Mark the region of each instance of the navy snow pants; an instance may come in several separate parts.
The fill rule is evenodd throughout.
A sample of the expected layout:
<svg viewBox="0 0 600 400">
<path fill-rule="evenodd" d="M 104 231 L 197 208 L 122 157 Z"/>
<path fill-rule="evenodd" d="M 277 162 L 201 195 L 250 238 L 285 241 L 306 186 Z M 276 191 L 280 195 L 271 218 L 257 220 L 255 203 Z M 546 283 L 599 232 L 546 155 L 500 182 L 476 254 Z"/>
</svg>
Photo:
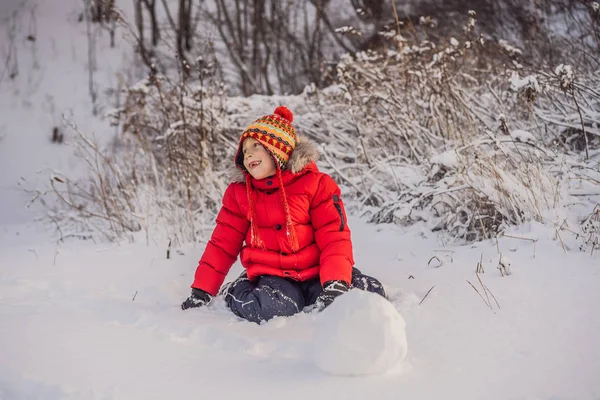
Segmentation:
<svg viewBox="0 0 600 400">
<path fill-rule="evenodd" d="M 304 282 L 300 282 L 285 278 L 266 275 L 258 277 L 256 281 L 252 282 L 244 274 L 224 288 L 225 301 L 234 314 L 241 318 L 258 323 L 269 320 L 276 316 L 290 316 L 301 311 L 307 306 L 313 305 L 323 290 L 319 278 Z M 385 293 L 382 285 L 377 279 L 363 274 L 357 269 L 353 267 L 351 288 L 359 289 L 379 294 L 385 298 Z"/>
</svg>

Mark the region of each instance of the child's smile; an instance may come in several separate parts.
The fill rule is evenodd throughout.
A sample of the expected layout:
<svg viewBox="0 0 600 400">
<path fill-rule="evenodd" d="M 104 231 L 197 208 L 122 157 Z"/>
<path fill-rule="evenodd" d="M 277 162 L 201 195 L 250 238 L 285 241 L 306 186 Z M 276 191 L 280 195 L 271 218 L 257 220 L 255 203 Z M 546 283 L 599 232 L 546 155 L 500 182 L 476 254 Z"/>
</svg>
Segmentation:
<svg viewBox="0 0 600 400">
<path fill-rule="evenodd" d="M 250 161 L 249 164 L 249 169 L 253 169 L 262 163 L 261 162 L 260 160 L 253 160 L 255 161 Z"/>
<path fill-rule="evenodd" d="M 242 149 L 244 158 L 243 161 L 244 166 L 253 178 L 258 179 L 262 179 L 274 175 L 276 172 L 275 162 L 272 155 L 257 141 L 252 138 L 247 138 L 243 143 Z"/>
</svg>

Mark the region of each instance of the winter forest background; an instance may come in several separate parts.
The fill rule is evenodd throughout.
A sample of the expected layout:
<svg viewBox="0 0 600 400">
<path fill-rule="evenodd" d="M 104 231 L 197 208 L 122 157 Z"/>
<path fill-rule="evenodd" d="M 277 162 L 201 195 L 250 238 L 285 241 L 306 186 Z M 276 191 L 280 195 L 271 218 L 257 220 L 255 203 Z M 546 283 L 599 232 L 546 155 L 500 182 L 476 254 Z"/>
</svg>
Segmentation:
<svg viewBox="0 0 600 400">
<path fill-rule="evenodd" d="M 0 0 L 0 361 L 0 390 L 0 400 L 31 398 L 60 399 L 181 398 L 202 393 L 211 398 L 314 397 L 435 399 L 452 394 L 464 399 L 599 399 L 600 348 L 596 344 L 600 320 L 599 259 L 600 241 L 600 2 L 588 0 L 65 0 Z M 357 264 L 382 280 L 393 304 L 407 322 L 408 360 L 396 375 L 342 381 L 314 373 L 310 359 L 315 315 L 300 315 L 258 326 L 237 322 L 221 303 L 185 316 L 177 307 L 188 293 L 193 271 L 214 226 L 241 130 L 257 117 L 270 113 L 280 104 L 294 111 L 294 128 L 320 145 L 319 168 L 330 174 L 341 187 L 350 220 Z M 230 275 L 238 275 L 242 267 L 236 262 Z"/>
<path fill-rule="evenodd" d="M 284 102 L 295 112 L 298 131 L 321 144 L 323 166 L 343 186 L 352 213 L 378 223 L 410 224 L 424 220 L 433 231 L 446 230 L 455 238 L 471 241 L 495 237 L 508 226 L 530 221 L 551 221 L 581 238 L 581 246 L 592 251 L 598 246 L 598 208 L 585 210 L 576 226 L 553 220 L 549 213 L 576 203 L 593 202 L 598 191 L 599 97 L 600 10 L 597 1 L 412 1 L 249 1 L 147 1 L 85 0 L 76 17 L 87 33 L 87 85 L 94 115 L 106 116 L 116 131 L 110 148 L 100 148 L 87 131 L 55 111 L 55 124 L 46 128 L 54 141 L 76 145 L 89 168 L 83 179 L 63 173 L 52 174 L 49 188 L 30 193 L 49 207 L 48 217 L 74 235 L 99 235 L 109 240 L 140 231 L 160 230 L 178 244 L 198 239 L 200 227 L 214 219 L 240 129 L 251 120 Z M 36 7 L 26 1 L 4 16 L 9 38 L 2 79 L 7 82 L 18 78 L 20 67 L 14 44 L 25 35 L 35 53 Z M 129 49 L 129 64 L 109 86 L 98 78 L 104 54 L 116 45 Z M 29 12 L 26 33 L 17 21 Z"/>
</svg>

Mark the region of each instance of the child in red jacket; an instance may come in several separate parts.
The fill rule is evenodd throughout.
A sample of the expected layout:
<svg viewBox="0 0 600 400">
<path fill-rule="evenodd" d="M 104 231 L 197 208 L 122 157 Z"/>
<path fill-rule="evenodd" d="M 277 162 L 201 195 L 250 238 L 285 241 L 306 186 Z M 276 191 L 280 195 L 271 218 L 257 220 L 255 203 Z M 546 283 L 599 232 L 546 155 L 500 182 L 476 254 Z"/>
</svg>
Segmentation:
<svg viewBox="0 0 600 400">
<path fill-rule="evenodd" d="M 282 105 L 272 114 L 258 119 L 243 131 L 235 158 L 239 176 L 225 191 L 222 207 L 217 217 L 216 227 L 196 270 L 191 296 L 182 304 L 182 309 L 206 305 L 219 291 L 229 270 L 239 255 L 246 270 L 244 274 L 221 290 L 230 309 L 239 317 L 259 323 L 277 316 L 293 315 L 306 307 L 323 309 L 337 297 L 352 287 L 385 295 L 382 283 L 353 267 L 352 243 L 339 187 L 330 176 L 319 171 L 315 163 L 318 153 L 313 143 L 297 136 L 292 124 L 294 114 Z"/>
</svg>

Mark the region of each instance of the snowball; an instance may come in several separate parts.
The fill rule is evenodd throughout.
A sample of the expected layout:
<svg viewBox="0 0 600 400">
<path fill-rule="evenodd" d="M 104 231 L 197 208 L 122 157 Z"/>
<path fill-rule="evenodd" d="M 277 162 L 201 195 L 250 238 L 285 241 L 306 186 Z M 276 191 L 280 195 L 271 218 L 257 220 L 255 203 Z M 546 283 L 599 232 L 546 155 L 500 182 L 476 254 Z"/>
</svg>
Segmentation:
<svg viewBox="0 0 600 400">
<path fill-rule="evenodd" d="M 335 375 L 358 375 L 379 374 L 390 370 L 397 366 L 406 357 L 407 349 L 407 344 L 404 319 L 390 302 L 379 295 L 355 289 L 339 297 L 327 308 L 317 316 L 315 331 L 314 361 L 317 367 L 323 371 Z"/>
</svg>

